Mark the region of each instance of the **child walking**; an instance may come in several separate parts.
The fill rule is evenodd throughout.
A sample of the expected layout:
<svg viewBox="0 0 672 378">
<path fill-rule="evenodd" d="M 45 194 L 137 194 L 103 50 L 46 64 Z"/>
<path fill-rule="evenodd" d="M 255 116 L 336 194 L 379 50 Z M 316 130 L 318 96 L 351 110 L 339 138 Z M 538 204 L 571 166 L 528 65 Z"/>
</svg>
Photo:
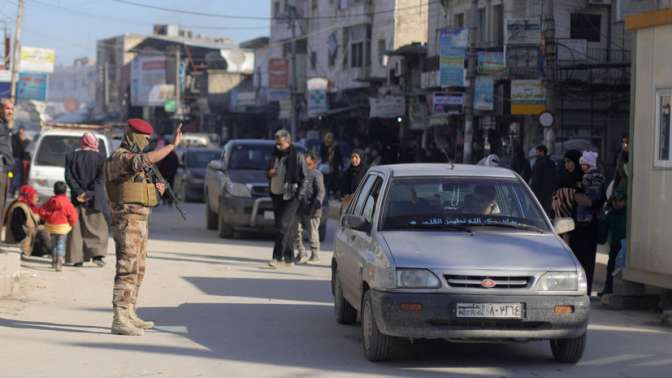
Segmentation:
<svg viewBox="0 0 672 378">
<path fill-rule="evenodd" d="M 296 238 L 296 246 L 299 252 L 298 259 L 300 263 L 319 264 L 319 254 L 320 246 L 319 229 L 322 213 L 322 204 L 325 198 L 326 193 L 324 179 L 322 174 L 317 167 L 317 157 L 314 152 L 310 151 L 305 154 L 305 159 L 308 170 L 307 174 L 308 182 L 306 193 L 306 197 L 300 207 L 299 211 L 298 230 Z M 308 257 L 303 241 L 303 230 L 308 229 L 310 244 L 311 255 Z"/>
<path fill-rule="evenodd" d="M 61 272 L 64 261 L 66 242 L 67 236 L 77 222 L 78 218 L 77 212 L 67 195 L 67 187 L 65 182 L 60 181 L 55 183 L 54 188 L 54 196 L 49 199 L 42 207 L 39 212 L 44 221 L 51 236 L 52 248 L 52 266 L 57 272 Z"/>
<path fill-rule="evenodd" d="M 586 151 L 582 155 L 580 161 L 581 167 L 584 173 L 582 181 L 582 189 L 586 196 L 588 196 L 593 203 L 599 203 L 603 201 L 605 178 L 600 172 L 597 166 L 598 153 Z M 577 211 L 577 222 L 592 222 L 595 214 L 595 207 L 578 206 Z"/>
</svg>

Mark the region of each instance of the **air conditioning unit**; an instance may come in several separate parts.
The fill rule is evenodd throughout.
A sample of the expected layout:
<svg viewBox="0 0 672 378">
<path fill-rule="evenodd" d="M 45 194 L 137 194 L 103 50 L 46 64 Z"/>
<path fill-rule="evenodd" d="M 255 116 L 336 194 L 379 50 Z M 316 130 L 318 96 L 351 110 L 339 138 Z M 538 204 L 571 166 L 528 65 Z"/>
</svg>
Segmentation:
<svg viewBox="0 0 672 378">
<path fill-rule="evenodd" d="M 612 4 L 612 0 L 590 0 L 588 1 L 589 5 L 610 5 Z"/>
</svg>

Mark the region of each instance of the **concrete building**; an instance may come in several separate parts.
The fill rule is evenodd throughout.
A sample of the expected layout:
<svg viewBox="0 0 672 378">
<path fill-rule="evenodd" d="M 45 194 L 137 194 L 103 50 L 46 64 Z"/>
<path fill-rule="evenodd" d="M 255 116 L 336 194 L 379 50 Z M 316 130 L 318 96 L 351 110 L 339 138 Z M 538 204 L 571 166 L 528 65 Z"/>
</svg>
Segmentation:
<svg viewBox="0 0 672 378">
<path fill-rule="evenodd" d="M 553 23 L 546 24 L 549 14 L 544 12 L 541 1 L 527 0 L 479 0 L 476 15 L 477 51 L 502 52 L 506 66 L 505 71 L 493 77 L 495 81 L 494 95 L 495 103 L 492 111 L 477 111 L 474 146 L 478 158 L 489 153 L 508 155 L 513 144 L 517 142 L 527 147 L 549 140 L 536 117 L 545 109 L 555 114 L 555 124 L 550 129 L 556 143 L 549 146 L 558 155 L 577 145 L 576 139 L 583 140 L 585 145 L 600 152 L 603 162 L 610 165 L 614 158 L 620 137 L 627 130 L 629 97 L 629 70 L 631 38 L 624 28 L 623 17 L 634 6 L 627 0 L 610 2 L 587 0 L 552 1 Z M 423 87 L 429 90 L 447 90 L 438 84 L 439 56 L 439 32 L 446 27 L 460 28 L 468 26 L 472 0 L 447 1 L 445 9 L 438 1 L 430 5 L 428 48 L 428 62 L 423 78 Z M 526 114 L 511 109 L 512 88 L 519 84 L 518 80 L 532 80 L 543 83 L 542 102 L 544 106 Z M 459 117 L 443 124 L 455 129 L 452 140 L 459 142 L 462 138 L 463 119 Z M 655 5 L 655 1 L 636 1 L 636 7 Z M 555 35 L 547 34 L 551 24 Z"/>
<path fill-rule="evenodd" d="M 291 59 L 292 24 L 291 17 L 299 17 L 293 24 L 296 47 L 297 94 L 302 133 L 311 129 L 331 130 L 337 133 L 337 138 L 345 140 L 373 138 L 371 129 L 384 128 L 383 124 L 391 120 L 370 117 L 370 98 L 379 96 L 379 90 L 386 85 L 388 70 L 387 53 L 407 44 L 416 43 L 425 43 L 427 38 L 428 0 L 338 0 L 285 1 L 275 0 L 271 2 L 274 18 L 271 28 L 271 57 Z M 327 83 L 325 96 L 328 103 L 326 109 L 318 112 L 308 111 L 310 104 L 305 102 L 306 82 L 312 79 L 320 79 Z M 388 139 L 390 143 L 398 143 L 398 124 L 392 122 L 392 127 L 386 129 L 385 135 L 374 135 Z M 281 115 L 283 105 L 281 100 Z"/>
<path fill-rule="evenodd" d="M 97 54 L 96 58 L 97 72 L 96 113 L 104 117 L 120 120 L 127 117 L 129 96 L 128 89 L 130 81 L 130 63 L 136 55 L 131 50 L 144 40 L 145 36 L 138 34 L 126 34 L 97 41 Z"/>
<path fill-rule="evenodd" d="M 627 28 L 634 32 L 633 55 L 633 76 L 631 134 L 629 197 L 628 251 L 624 279 L 672 290 L 672 256 L 669 238 L 672 220 L 672 109 L 672 74 L 669 63 L 672 59 L 672 8 L 633 15 L 626 18 Z"/>
<path fill-rule="evenodd" d="M 96 103 L 96 89 L 97 67 L 95 62 L 91 62 L 88 58 L 81 58 L 74 61 L 72 65 L 68 66 L 56 66 L 53 73 L 49 75 L 47 98 L 48 102 L 64 103 L 68 100 L 75 100 L 84 107 L 93 107 Z"/>
</svg>

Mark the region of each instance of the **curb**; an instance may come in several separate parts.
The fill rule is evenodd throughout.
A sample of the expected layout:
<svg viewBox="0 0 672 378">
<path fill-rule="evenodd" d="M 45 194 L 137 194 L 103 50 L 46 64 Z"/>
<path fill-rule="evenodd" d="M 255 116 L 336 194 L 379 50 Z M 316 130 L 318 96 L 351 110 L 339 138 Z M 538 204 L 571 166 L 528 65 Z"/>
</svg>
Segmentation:
<svg viewBox="0 0 672 378">
<path fill-rule="evenodd" d="M 20 285 L 20 278 L 21 256 L 20 250 L 17 247 L 8 245 L 0 245 L 0 298 L 11 296 L 17 293 Z"/>
</svg>

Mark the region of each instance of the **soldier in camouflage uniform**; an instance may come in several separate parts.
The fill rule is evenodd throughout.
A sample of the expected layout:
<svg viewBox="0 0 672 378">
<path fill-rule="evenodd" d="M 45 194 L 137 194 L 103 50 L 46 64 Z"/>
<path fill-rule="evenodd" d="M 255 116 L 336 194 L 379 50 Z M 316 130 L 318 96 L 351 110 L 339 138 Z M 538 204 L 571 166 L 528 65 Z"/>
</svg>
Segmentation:
<svg viewBox="0 0 672 378">
<path fill-rule="evenodd" d="M 142 153 L 149 143 L 154 128 L 142 119 L 130 119 L 122 144 L 112 155 L 106 163 L 106 186 L 111 204 L 112 217 L 111 228 L 116 250 L 116 271 L 113 294 L 113 302 L 114 318 L 111 330 L 113 334 L 140 336 L 144 330 L 153 328 L 154 323 L 140 319 L 135 311 L 136 307 L 138 292 L 144 278 L 149 216 L 152 208 L 158 205 L 160 196 L 166 190 L 163 183 L 153 183 L 145 176 L 144 167 L 150 164 L 156 164 L 174 150 L 181 140 L 181 129 L 176 130 L 174 142 L 152 152 Z"/>
</svg>

